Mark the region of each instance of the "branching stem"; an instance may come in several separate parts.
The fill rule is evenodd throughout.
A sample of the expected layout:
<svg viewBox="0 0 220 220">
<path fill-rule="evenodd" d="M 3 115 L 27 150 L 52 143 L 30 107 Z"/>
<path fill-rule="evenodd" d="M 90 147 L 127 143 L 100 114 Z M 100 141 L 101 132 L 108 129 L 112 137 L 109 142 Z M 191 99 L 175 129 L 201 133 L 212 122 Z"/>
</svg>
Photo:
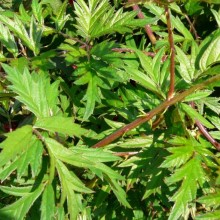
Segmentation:
<svg viewBox="0 0 220 220">
<path fill-rule="evenodd" d="M 164 111 L 171 106 L 178 102 L 182 100 L 187 96 L 191 94 L 197 90 L 199 90 L 203 88 L 212 83 L 220 80 L 220 74 L 217 75 L 212 77 L 201 83 L 191 87 L 183 92 L 178 94 L 172 98 L 168 99 L 162 103 L 154 109 L 150 111 L 143 116 L 126 125 L 108 136 L 96 144 L 91 147 L 96 148 L 98 148 L 103 147 L 111 143 L 115 140 L 120 137 L 127 132 L 146 122 L 152 118 L 156 115 Z"/>
</svg>

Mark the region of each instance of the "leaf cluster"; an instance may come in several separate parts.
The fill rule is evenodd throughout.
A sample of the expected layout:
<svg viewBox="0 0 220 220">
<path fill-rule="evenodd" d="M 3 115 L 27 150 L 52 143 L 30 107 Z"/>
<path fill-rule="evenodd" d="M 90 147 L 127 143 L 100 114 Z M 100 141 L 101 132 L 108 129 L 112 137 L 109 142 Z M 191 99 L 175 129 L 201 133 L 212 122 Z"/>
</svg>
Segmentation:
<svg viewBox="0 0 220 220">
<path fill-rule="evenodd" d="M 62 1 L 34 0 L 29 4 L 23 0 L 15 7 L 11 1 L 4 1 L 0 8 L 0 60 L 1 64 L 0 75 L 0 178 L 1 182 L 0 191 L 0 219 L 135 219 L 219 219 L 219 167 L 220 111 L 219 98 L 220 74 L 220 18 L 218 2 L 212 1 L 184 1 L 185 5 L 178 1 L 147 1 L 140 5 L 145 18 L 138 19 L 139 12 L 131 8 L 140 1 L 104 1 L 92 0 Z M 167 19 L 165 11 L 169 9 L 174 43 L 175 61 L 170 56 L 170 36 L 167 30 Z M 171 99 L 167 98 L 171 82 L 170 75 L 170 67 L 175 64 L 175 92 Z M 146 27 L 150 27 L 157 41 L 153 44 L 145 33 Z M 209 29 L 200 26 L 199 21 L 204 18 L 214 26 Z"/>
</svg>

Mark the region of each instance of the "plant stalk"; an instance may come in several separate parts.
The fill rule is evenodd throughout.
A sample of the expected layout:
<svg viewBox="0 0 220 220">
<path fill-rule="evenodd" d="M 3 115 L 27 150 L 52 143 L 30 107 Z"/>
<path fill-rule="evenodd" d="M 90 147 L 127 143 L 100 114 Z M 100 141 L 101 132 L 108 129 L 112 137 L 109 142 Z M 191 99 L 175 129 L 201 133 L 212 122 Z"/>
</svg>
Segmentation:
<svg viewBox="0 0 220 220">
<path fill-rule="evenodd" d="M 173 97 L 175 88 L 175 52 L 174 41 L 173 37 L 171 21 L 170 10 L 168 6 L 165 6 L 165 11 L 167 23 L 168 35 L 169 42 L 170 48 L 170 85 L 167 99 L 169 100 L 169 99 Z"/>
<path fill-rule="evenodd" d="M 171 106 L 182 100 L 189 95 L 198 90 L 202 89 L 208 85 L 215 82 L 220 80 L 220 74 L 214 76 L 199 84 L 195 85 L 181 93 L 180 93 L 175 96 L 171 98 L 166 100 L 158 106 L 141 117 L 126 125 L 108 136 L 91 147 L 94 148 L 98 148 L 103 147 L 111 143 L 123 135 L 127 132 L 146 122 L 152 118 L 156 115 L 164 111 Z"/>
</svg>

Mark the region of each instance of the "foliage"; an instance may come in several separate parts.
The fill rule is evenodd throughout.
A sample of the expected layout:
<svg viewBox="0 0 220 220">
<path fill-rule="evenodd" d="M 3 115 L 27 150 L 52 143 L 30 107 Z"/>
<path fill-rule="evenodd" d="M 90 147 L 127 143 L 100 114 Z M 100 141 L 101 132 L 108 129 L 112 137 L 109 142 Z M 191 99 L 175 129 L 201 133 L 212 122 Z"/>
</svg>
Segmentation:
<svg viewBox="0 0 220 220">
<path fill-rule="evenodd" d="M 50 1 L 46 0 L 20 1 L 7 1 L 2 2 L 0 6 L 0 41 L 1 45 L 0 58 L 1 65 L 0 104 L 0 158 L 1 202 L 0 213 L 1 219 L 132 219 L 220 219 L 219 203 L 220 199 L 219 153 L 220 145 L 217 141 L 220 137 L 220 108 L 218 95 L 220 84 L 220 11 L 218 1 L 211 0 L 197 1 L 113 1 L 104 0 Z M 175 84 L 172 83 L 172 65 L 175 69 Z M 175 91 L 168 96 L 173 84 Z M 156 42 L 149 40 L 155 35 Z M 170 21 L 172 28 L 168 29 Z"/>
</svg>

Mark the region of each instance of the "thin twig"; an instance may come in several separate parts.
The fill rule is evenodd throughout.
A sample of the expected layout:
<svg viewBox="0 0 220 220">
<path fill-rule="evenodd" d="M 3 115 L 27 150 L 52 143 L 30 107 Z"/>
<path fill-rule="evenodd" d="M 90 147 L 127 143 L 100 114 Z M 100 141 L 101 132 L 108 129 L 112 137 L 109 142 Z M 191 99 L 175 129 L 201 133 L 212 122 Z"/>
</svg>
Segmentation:
<svg viewBox="0 0 220 220">
<path fill-rule="evenodd" d="M 193 33 L 198 41 L 200 38 L 198 35 L 193 23 L 192 23 L 187 14 L 184 14 L 184 15 L 186 19 L 190 25 L 190 29 L 191 28 Z"/>
<path fill-rule="evenodd" d="M 170 85 L 167 99 L 169 100 L 169 99 L 173 97 L 175 88 L 175 50 L 173 37 L 171 21 L 170 11 L 168 6 L 165 6 L 165 10 L 166 18 L 167 22 L 168 34 L 170 49 Z"/>
<path fill-rule="evenodd" d="M 217 75 L 212 77 L 201 83 L 194 86 L 183 92 L 178 94 L 172 98 L 168 99 L 162 103 L 154 109 L 150 111 L 143 116 L 126 125 L 108 136 L 96 144 L 91 147 L 96 148 L 98 148 L 103 147 L 111 143 L 118 138 L 122 136 L 127 132 L 146 122 L 152 118 L 156 115 L 164 111 L 169 107 L 182 100 L 187 96 L 191 94 L 197 90 L 199 90 L 203 88 L 212 83 L 220 80 L 220 74 Z"/>
<path fill-rule="evenodd" d="M 147 34 L 152 44 L 155 44 L 157 40 L 150 26 L 151 25 L 145 25 L 145 31 Z M 135 5 L 132 5 L 133 10 L 138 12 L 137 16 L 139 17 L 137 18 L 144 19 L 144 15 L 141 10 L 137 4 L 133 4 Z M 130 1 L 131 0 L 127 1 L 130 2 Z"/>
<path fill-rule="evenodd" d="M 198 128 L 202 134 L 219 152 L 220 150 L 220 143 L 217 142 L 211 135 L 204 126 L 199 120 L 195 120 L 195 123 Z M 196 103 L 192 102 L 191 103 L 192 108 L 195 108 L 195 104 Z"/>
</svg>

